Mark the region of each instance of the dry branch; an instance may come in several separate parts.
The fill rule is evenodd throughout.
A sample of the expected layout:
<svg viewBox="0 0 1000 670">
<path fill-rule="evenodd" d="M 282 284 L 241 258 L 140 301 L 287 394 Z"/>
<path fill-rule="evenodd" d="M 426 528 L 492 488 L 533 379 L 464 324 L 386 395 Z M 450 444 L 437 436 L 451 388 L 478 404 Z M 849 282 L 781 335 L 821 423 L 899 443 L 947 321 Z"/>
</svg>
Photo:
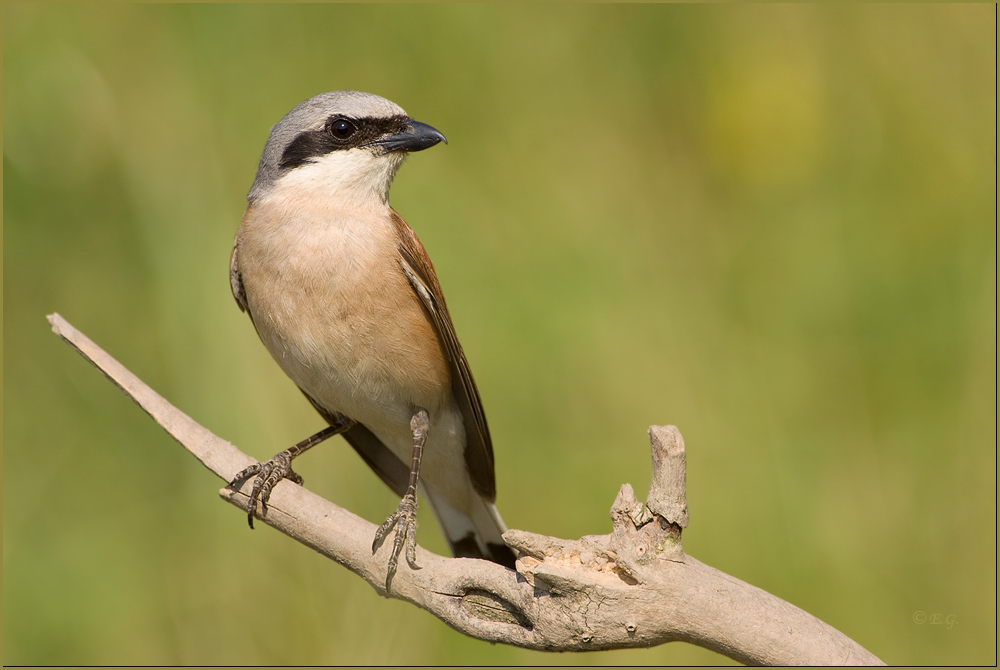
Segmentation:
<svg viewBox="0 0 1000 670">
<path fill-rule="evenodd" d="M 417 547 L 418 571 L 402 564 L 387 594 L 384 588 L 389 542 L 373 556 L 370 546 L 377 526 L 285 480 L 274 489 L 263 521 L 341 564 L 367 581 L 380 594 L 407 601 L 427 610 L 463 634 L 483 640 L 548 651 L 579 651 L 651 646 L 678 640 L 702 646 L 746 664 L 881 665 L 881 661 L 849 638 L 809 614 L 765 592 L 699 562 L 683 552 L 681 534 L 688 520 L 685 496 L 685 454 L 682 436 L 674 426 L 650 428 L 653 457 L 653 479 L 646 505 L 637 500 L 630 485 L 623 485 L 612 508 L 613 533 L 567 541 L 512 529 L 503 537 L 519 554 L 516 572 L 483 560 L 444 558 Z M 48 317 L 54 332 L 90 361 L 209 469 L 228 482 L 253 460 L 178 410 L 55 313 Z M 220 496 L 245 511 L 250 483 L 238 491 L 222 488 Z"/>
</svg>

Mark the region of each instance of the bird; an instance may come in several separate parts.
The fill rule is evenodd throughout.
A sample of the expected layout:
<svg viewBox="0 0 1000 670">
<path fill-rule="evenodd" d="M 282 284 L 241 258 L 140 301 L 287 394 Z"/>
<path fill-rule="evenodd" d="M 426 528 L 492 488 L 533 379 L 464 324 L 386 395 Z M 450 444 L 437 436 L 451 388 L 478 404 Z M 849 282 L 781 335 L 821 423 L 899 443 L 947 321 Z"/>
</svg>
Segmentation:
<svg viewBox="0 0 1000 670">
<path fill-rule="evenodd" d="M 251 529 L 259 500 L 263 514 L 274 485 L 286 478 L 301 485 L 303 480 L 291 467 L 292 459 L 328 438 L 340 433 L 382 481 L 402 499 L 398 507 L 375 532 L 372 554 L 396 531 L 385 580 L 388 592 L 403 549 L 410 568 L 416 569 L 415 541 L 418 492 L 431 508 L 455 557 L 483 558 L 513 569 L 516 554 L 502 541 L 506 527 L 495 506 L 496 490 L 492 444 L 480 395 L 456 333 L 431 259 L 412 229 L 389 204 L 389 187 L 406 156 L 448 141 L 432 126 L 413 120 L 397 104 L 371 93 L 345 90 L 319 94 L 294 107 L 270 130 L 247 201 L 248 205 L 236 235 L 230 263 L 230 287 L 240 309 L 247 313 L 265 347 L 329 426 L 264 462 L 251 465 L 233 478 L 232 486 L 255 475 L 247 511 Z"/>
</svg>

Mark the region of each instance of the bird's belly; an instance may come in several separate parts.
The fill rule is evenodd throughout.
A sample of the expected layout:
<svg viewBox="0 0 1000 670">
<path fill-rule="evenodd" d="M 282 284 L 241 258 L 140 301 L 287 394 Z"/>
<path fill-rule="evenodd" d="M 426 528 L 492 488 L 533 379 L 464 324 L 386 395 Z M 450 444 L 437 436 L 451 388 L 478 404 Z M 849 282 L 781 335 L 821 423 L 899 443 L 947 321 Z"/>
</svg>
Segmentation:
<svg viewBox="0 0 1000 670">
<path fill-rule="evenodd" d="M 341 296 L 339 309 L 311 313 L 303 327 L 278 326 L 262 329 L 264 344 L 284 371 L 297 385 L 322 406 L 341 413 L 363 424 L 409 468 L 414 444 L 410 422 L 416 407 L 427 409 L 431 420 L 424 453 L 421 479 L 434 490 L 438 491 L 457 509 L 466 509 L 472 490 L 464 466 L 465 431 L 462 417 L 452 398 L 449 373 L 435 335 L 424 320 L 423 313 L 400 306 L 388 312 L 375 315 Z M 284 307 L 299 315 L 310 312 L 308 300 L 291 297 Z"/>
<path fill-rule="evenodd" d="M 383 239 L 369 224 L 363 235 L 356 235 L 350 226 L 311 227 L 307 234 L 271 235 L 259 240 L 241 239 L 240 257 L 258 259 L 250 268 L 239 262 L 248 305 L 261 339 L 281 368 L 298 386 L 321 405 L 362 423 L 389 445 L 387 431 L 408 438 L 410 419 L 415 407 L 425 407 L 433 418 L 450 401 L 450 374 L 436 334 L 400 266 L 394 238 Z M 245 253 L 243 247 L 252 244 L 273 244 L 281 253 Z"/>
</svg>

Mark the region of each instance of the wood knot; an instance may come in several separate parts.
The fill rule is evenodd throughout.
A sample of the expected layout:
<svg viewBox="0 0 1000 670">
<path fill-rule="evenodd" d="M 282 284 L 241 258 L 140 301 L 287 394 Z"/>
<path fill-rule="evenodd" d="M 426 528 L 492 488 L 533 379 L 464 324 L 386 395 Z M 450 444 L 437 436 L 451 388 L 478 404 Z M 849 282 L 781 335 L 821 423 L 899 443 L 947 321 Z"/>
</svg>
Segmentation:
<svg viewBox="0 0 1000 670">
<path fill-rule="evenodd" d="M 469 614 L 477 618 L 493 622 L 518 625 L 528 630 L 533 628 L 529 620 L 515 605 L 493 593 L 484 590 L 474 589 L 467 592 L 462 598 L 462 607 Z"/>
</svg>

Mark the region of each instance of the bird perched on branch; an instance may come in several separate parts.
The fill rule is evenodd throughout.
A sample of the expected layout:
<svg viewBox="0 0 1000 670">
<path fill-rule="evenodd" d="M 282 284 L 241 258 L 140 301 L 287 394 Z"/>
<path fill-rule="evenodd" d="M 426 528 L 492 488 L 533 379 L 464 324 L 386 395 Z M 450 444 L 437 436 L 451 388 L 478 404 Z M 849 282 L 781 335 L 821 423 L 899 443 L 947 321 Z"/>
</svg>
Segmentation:
<svg viewBox="0 0 1000 670">
<path fill-rule="evenodd" d="M 417 236 L 387 202 L 390 185 L 406 155 L 448 141 L 436 128 L 413 120 L 393 102 L 368 93 L 341 91 L 319 95 L 296 106 L 272 128 L 247 199 L 249 204 L 236 236 L 230 271 L 232 291 L 240 308 L 248 313 L 263 343 L 284 372 L 296 383 L 330 426 L 264 463 L 257 463 L 237 475 L 234 484 L 256 474 L 247 515 L 251 526 L 259 499 L 263 512 L 272 489 L 283 477 L 302 484 L 290 464 L 296 456 L 329 437 L 340 433 L 384 482 L 403 500 L 376 533 L 372 552 L 395 530 L 386 583 L 388 590 L 403 547 L 410 567 L 415 565 L 417 491 L 430 504 L 456 557 L 482 557 L 513 568 L 514 554 L 501 540 L 505 527 L 495 507 L 494 462 L 491 441 L 480 397 L 448 312 L 431 260 Z"/>
</svg>

